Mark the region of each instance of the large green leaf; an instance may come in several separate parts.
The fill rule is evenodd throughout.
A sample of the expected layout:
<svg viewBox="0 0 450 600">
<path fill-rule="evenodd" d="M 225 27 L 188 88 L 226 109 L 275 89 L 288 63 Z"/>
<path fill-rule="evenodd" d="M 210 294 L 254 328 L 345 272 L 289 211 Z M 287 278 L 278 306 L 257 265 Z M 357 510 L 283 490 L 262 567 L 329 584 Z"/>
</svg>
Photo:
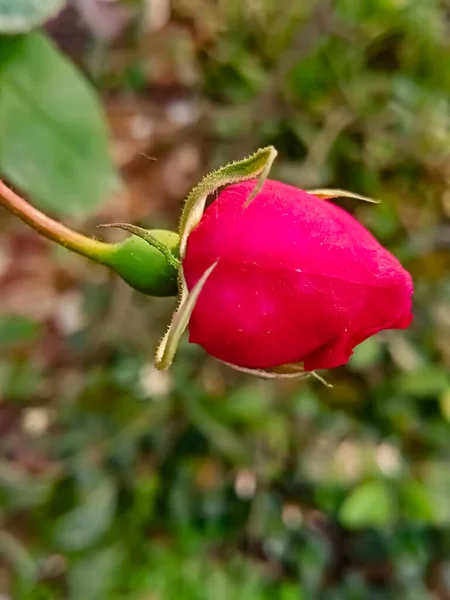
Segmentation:
<svg viewBox="0 0 450 600">
<path fill-rule="evenodd" d="M 26 35 L 0 39 L 0 172 L 27 194 L 39 207 L 63 214 L 84 214 L 96 210 L 117 185 L 118 179 L 109 153 L 106 127 L 95 93 L 76 70 L 53 46 L 41 33 L 34 33 Z"/>
<path fill-rule="evenodd" d="M 12 34 L 25 32 L 39 25 L 54 16 L 65 4 L 65 0 L 0 0 L 0 33 Z"/>
</svg>

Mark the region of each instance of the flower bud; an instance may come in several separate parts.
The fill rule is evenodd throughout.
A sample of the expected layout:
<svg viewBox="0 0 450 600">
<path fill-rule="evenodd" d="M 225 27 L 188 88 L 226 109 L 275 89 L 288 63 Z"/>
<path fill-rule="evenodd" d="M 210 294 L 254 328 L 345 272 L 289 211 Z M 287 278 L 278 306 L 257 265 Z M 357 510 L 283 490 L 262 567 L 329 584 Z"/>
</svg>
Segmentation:
<svg viewBox="0 0 450 600">
<path fill-rule="evenodd" d="M 255 180 L 233 184 L 226 188 L 204 213 L 199 223 L 190 233 L 182 265 L 187 288 L 191 291 L 211 265 L 216 264 L 204 282 L 189 320 L 190 342 L 199 344 L 210 354 L 227 363 L 247 369 L 271 369 L 290 363 L 302 363 L 306 371 L 336 367 L 346 363 L 356 345 L 383 329 L 406 329 L 412 320 L 411 303 L 413 287 L 411 278 L 394 256 L 381 246 L 367 230 L 346 211 L 330 202 L 288 185 L 267 179 L 262 189 L 249 205 L 245 203 L 255 185 Z"/>
</svg>

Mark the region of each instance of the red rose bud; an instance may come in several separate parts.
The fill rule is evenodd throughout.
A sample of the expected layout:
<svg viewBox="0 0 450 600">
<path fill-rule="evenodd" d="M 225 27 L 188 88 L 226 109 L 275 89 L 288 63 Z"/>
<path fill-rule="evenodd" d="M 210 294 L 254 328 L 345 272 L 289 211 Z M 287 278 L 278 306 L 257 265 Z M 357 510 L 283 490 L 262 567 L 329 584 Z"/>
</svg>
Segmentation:
<svg viewBox="0 0 450 600">
<path fill-rule="evenodd" d="M 268 369 L 291 363 L 303 363 L 306 371 L 337 367 L 347 362 L 355 346 L 370 336 L 382 330 L 407 328 L 412 320 L 411 301 L 413 286 L 411 278 L 395 257 L 380 245 L 368 231 L 347 212 L 330 202 L 280 182 L 267 180 L 261 191 L 249 205 L 244 206 L 255 185 L 255 180 L 229 185 L 209 207 L 189 236 L 183 266 L 187 287 L 191 290 L 212 264 L 217 263 L 207 278 L 195 304 L 189 324 L 190 342 L 199 344 L 211 355 L 230 364 L 251 369 Z"/>
</svg>

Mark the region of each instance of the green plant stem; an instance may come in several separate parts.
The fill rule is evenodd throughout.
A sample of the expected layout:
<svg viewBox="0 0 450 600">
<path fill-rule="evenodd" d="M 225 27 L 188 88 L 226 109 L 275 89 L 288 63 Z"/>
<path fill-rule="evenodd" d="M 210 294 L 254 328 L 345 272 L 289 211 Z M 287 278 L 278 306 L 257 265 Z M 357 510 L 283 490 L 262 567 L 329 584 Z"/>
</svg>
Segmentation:
<svg viewBox="0 0 450 600">
<path fill-rule="evenodd" d="M 44 214 L 32 206 L 7 186 L 4 182 L 0 180 L 0 202 L 5 208 L 46 238 L 72 251 L 96 261 L 97 262 L 105 263 L 111 252 L 111 244 L 92 239 L 74 231 Z"/>
</svg>

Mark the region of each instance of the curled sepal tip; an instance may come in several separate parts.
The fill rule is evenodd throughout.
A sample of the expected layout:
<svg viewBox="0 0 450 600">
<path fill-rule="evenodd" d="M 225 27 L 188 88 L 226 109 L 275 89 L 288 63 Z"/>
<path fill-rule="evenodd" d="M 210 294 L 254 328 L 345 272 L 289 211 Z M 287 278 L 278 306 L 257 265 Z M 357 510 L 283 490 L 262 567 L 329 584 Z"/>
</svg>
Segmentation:
<svg viewBox="0 0 450 600">
<path fill-rule="evenodd" d="M 367 202 L 377 204 L 381 202 L 376 199 L 370 198 L 359 194 L 344 190 L 340 189 L 328 189 L 323 189 L 306 190 L 308 193 L 322 199 L 341 198 L 348 198 L 360 200 Z"/>
<path fill-rule="evenodd" d="M 258 180 L 252 191 L 243 206 L 248 207 L 261 190 L 270 172 L 273 163 L 277 155 L 277 152 L 275 148 L 270 145 L 266 150 L 266 159 L 264 167 L 259 175 Z"/>
<path fill-rule="evenodd" d="M 233 162 L 206 175 L 197 186 L 195 186 L 187 198 L 181 216 L 179 229 L 180 239 L 180 256 L 182 260 L 185 255 L 187 240 L 191 231 L 200 221 L 204 211 L 207 197 L 223 186 L 251 179 L 259 176 L 259 180 L 246 202 L 247 206 L 260 190 L 269 172 L 271 166 L 277 154 L 276 150 L 272 145 L 258 150 L 252 155 L 245 159 Z"/>
<path fill-rule="evenodd" d="M 219 261 L 215 261 L 203 274 L 191 291 L 182 298 L 176 311 L 173 316 L 172 321 L 167 332 L 161 342 L 156 353 L 155 364 L 158 369 L 162 370 L 167 369 L 170 365 L 176 352 L 180 339 L 188 324 L 198 298 L 208 278 L 216 266 Z"/>
</svg>

